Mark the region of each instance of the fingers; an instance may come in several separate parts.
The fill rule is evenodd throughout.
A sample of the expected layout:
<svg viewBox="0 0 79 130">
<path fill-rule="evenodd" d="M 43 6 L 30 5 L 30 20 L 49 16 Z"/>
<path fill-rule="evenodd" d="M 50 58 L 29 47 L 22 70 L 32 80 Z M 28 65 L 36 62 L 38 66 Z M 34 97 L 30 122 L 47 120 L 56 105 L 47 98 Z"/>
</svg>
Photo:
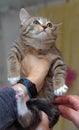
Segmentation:
<svg viewBox="0 0 79 130">
<path fill-rule="evenodd" d="M 59 106 L 60 112 L 62 116 L 63 117 L 71 121 L 75 124 L 78 129 L 79 127 L 79 112 L 74 110 L 71 108 L 67 107 L 63 105 L 61 105 Z"/>
<path fill-rule="evenodd" d="M 55 103 L 58 103 L 59 105 L 59 109 L 62 116 L 63 117 L 71 121 L 75 124 L 78 129 L 79 127 L 79 97 L 74 95 L 69 95 L 67 96 L 62 96 L 55 99 Z"/>
<path fill-rule="evenodd" d="M 69 106 L 74 109 L 78 111 L 79 109 L 79 97 L 74 95 L 72 96 L 73 95 L 70 95 L 66 96 L 62 96 L 55 99 L 55 103 L 61 104 L 64 105 Z"/>
</svg>

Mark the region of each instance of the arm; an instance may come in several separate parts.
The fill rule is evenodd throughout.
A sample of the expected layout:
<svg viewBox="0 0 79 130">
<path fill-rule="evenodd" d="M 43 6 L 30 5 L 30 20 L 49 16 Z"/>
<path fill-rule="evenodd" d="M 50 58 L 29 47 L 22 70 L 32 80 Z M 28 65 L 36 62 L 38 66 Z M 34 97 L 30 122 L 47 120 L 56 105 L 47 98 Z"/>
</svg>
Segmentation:
<svg viewBox="0 0 79 130">
<path fill-rule="evenodd" d="M 44 82 L 44 80 L 49 69 L 49 65 L 48 61 L 42 59 L 38 60 L 38 59 L 30 55 L 29 55 L 28 59 L 26 56 L 22 63 L 22 66 L 24 70 L 25 73 L 25 70 L 28 74 L 27 78 L 32 82 L 36 84 L 37 90 L 38 92 L 40 90 Z M 26 91 L 25 87 L 21 84 L 17 84 L 16 86 L 15 84 L 15 88 L 18 86 L 22 88 L 23 86 L 24 91 Z M 38 127 L 38 128 L 43 126 L 44 127 L 46 128 L 47 127 L 47 123 L 45 127 L 44 125 L 42 124 L 46 124 L 45 123 L 45 120 L 43 121 L 44 123 L 42 123 L 41 126 Z M 27 62 L 29 58 L 30 59 L 32 59 L 28 61 L 30 62 Z M 25 74 L 24 77 L 26 76 L 26 73 L 23 74 Z M 25 95 L 28 96 L 28 94 Z M 45 115 L 44 112 L 43 115 Z M 27 101 L 27 96 L 26 99 Z M 46 117 L 44 118 L 46 119 Z M 43 128 L 41 128 L 43 129 L 45 128 Z"/>
<path fill-rule="evenodd" d="M 79 97 L 74 95 L 70 95 L 66 96 L 62 96 L 55 99 L 55 103 L 58 103 L 59 105 L 60 112 L 62 117 L 63 117 L 73 122 L 78 129 L 79 127 Z"/>
</svg>

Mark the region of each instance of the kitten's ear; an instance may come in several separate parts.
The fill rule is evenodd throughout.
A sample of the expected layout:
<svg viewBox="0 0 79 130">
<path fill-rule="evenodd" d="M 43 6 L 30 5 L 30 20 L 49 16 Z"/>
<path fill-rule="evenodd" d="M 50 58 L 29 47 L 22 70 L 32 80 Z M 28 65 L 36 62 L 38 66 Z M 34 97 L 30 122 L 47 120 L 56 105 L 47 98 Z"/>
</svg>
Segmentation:
<svg viewBox="0 0 79 130">
<path fill-rule="evenodd" d="M 20 11 L 19 18 L 20 16 L 21 25 L 25 25 L 23 24 L 31 17 L 28 13 L 23 7 Z"/>
<path fill-rule="evenodd" d="M 54 25 L 56 29 L 62 25 L 62 23 L 57 23 L 59 24 L 54 24 Z"/>
</svg>

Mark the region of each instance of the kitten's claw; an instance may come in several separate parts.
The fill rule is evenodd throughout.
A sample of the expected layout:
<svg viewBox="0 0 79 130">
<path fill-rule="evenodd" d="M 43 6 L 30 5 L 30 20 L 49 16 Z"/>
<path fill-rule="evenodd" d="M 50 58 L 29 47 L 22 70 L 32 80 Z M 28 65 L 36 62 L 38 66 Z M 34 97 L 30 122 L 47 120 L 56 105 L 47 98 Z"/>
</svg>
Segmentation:
<svg viewBox="0 0 79 130">
<path fill-rule="evenodd" d="M 20 79 L 20 77 L 11 77 L 13 78 L 8 78 L 8 81 L 11 82 L 9 83 L 13 85 L 17 83 Z"/>
<path fill-rule="evenodd" d="M 61 96 L 67 92 L 68 88 L 66 85 L 64 85 L 62 86 L 58 89 L 54 91 L 54 94 L 57 96 Z"/>
</svg>

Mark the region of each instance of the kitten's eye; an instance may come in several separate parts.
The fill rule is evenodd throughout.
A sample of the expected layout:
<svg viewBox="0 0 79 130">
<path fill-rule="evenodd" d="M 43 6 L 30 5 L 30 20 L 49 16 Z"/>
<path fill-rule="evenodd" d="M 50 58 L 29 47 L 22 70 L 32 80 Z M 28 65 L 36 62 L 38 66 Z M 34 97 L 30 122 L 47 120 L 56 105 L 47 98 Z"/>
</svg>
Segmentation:
<svg viewBox="0 0 79 130">
<path fill-rule="evenodd" d="M 52 28 L 53 27 L 52 23 L 48 23 L 47 26 L 48 27 Z"/>
<path fill-rule="evenodd" d="M 39 21 L 36 20 L 32 23 L 36 24 L 40 24 Z"/>
</svg>

